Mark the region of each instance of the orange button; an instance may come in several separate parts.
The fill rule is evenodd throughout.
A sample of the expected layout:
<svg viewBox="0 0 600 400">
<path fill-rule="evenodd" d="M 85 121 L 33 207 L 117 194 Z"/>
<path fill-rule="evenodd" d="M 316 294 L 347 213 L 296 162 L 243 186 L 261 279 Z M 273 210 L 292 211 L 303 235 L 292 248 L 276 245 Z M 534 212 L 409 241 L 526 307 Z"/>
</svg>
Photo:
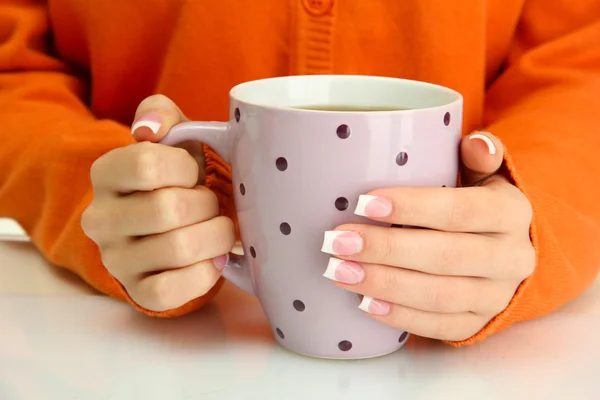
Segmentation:
<svg viewBox="0 0 600 400">
<path fill-rule="evenodd" d="M 323 15 L 329 12 L 333 6 L 334 0 L 303 0 L 303 4 L 306 10 L 310 13 L 314 15 Z"/>
</svg>

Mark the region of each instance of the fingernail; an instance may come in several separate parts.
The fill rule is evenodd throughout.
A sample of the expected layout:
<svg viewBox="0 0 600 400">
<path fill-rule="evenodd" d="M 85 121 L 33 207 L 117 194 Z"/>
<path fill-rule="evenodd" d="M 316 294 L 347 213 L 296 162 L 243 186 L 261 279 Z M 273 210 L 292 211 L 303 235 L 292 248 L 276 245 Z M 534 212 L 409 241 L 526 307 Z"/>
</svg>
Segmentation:
<svg viewBox="0 0 600 400">
<path fill-rule="evenodd" d="M 392 211 L 392 205 L 390 201 L 386 198 L 377 196 L 369 195 L 360 195 L 357 204 L 354 214 L 361 216 L 377 218 L 384 218 L 390 215 Z"/>
<path fill-rule="evenodd" d="M 331 280 L 346 284 L 357 284 L 363 281 L 364 277 L 364 271 L 360 264 L 331 257 L 329 261 L 327 268 L 323 276 Z"/>
<path fill-rule="evenodd" d="M 161 119 L 159 115 L 155 113 L 147 113 L 138 118 L 133 125 L 131 130 L 132 134 L 141 134 L 145 130 L 150 130 L 153 134 L 157 134 L 161 126 Z"/>
<path fill-rule="evenodd" d="M 391 309 L 391 304 L 382 300 L 375 299 L 368 296 L 364 296 L 362 301 L 359 306 L 359 309 L 371 314 L 376 315 L 388 315 Z"/>
<path fill-rule="evenodd" d="M 321 251 L 330 254 L 347 256 L 357 254 L 362 250 L 363 242 L 362 238 L 358 233 L 350 231 L 327 231 L 324 236 L 324 240 Z"/>
<path fill-rule="evenodd" d="M 229 256 L 227 255 L 222 255 L 212 259 L 214 265 L 217 270 L 222 271 L 224 268 L 229 258 Z"/>
<path fill-rule="evenodd" d="M 492 140 L 488 137 L 482 134 L 476 133 L 477 134 L 472 134 L 469 138 L 469 140 L 476 139 L 482 140 L 487 146 L 488 148 L 489 154 L 493 155 L 496 154 L 496 148 Z"/>
</svg>

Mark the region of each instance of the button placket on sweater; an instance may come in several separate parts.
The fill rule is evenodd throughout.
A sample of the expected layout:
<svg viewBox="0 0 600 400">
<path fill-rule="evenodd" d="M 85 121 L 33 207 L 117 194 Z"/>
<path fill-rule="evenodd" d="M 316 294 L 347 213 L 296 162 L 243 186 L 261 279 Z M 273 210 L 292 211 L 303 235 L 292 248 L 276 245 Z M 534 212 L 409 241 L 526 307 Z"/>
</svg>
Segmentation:
<svg viewBox="0 0 600 400">
<path fill-rule="evenodd" d="M 295 0 L 296 4 L 296 23 L 294 27 L 294 36 L 296 37 L 292 69 L 294 74 L 327 74 L 332 73 L 333 65 L 333 58 L 332 54 L 335 10 L 335 4 L 334 0 Z"/>
</svg>

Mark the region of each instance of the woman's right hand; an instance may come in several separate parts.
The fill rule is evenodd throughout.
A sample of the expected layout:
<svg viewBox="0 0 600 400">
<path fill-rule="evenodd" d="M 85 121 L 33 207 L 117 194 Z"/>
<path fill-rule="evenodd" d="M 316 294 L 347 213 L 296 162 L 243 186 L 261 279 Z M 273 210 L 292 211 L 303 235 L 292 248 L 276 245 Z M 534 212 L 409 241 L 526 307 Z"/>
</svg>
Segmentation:
<svg viewBox="0 0 600 400">
<path fill-rule="evenodd" d="M 229 218 L 219 215 L 219 207 L 216 195 L 202 184 L 204 180 L 204 161 L 201 143 L 187 143 L 185 149 L 165 146 L 158 143 L 174 125 L 187 120 L 177 106 L 168 98 L 157 94 L 146 99 L 139 105 L 132 131 L 138 143 L 111 151 L 98 159 L 90 169 L 94 195 L 93 201 L 82 216 L 82 227 L 86 235 L 99 246 L 105 267 L 126 289 L 131 298 L 140 306 L 153 311 L 164 311 L 178 307 L 207 293 L 217 282 L 226 259 L 235 242 L 234 224 Z"/>
</svg>

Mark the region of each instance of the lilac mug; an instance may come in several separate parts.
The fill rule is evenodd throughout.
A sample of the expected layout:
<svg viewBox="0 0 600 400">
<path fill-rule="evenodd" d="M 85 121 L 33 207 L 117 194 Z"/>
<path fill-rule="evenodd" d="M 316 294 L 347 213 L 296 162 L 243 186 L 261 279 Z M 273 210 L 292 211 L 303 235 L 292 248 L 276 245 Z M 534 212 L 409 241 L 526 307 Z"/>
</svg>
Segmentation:
<svg viewBox="0 0 600 400">
<path fill-rule="evenodd" d="M 245 256 L 230 255 L 222 275 L 235 285 L 258 298 L 271 326 L 276 340 L 291 351 L 309 356 L 336 359 L 354 359 L 381 356 L 401 349 L 409 335 L 375 321 L 358 308 L 360 296 L 339 288 L 323 277 L 329 258 L 321 249 L 325 232 L 342 223 L 374 223 L 353 213 L 359 195 L 377 188 L 399 186 L 456 186 L 462 122 L 462 96 L 453 90 L 428 83 L 383 77 L 338 75 L 313 75 L 272 78 L 248 82 L 235 86 L 230 93 L 230 122 L 186 122 L 173 127 L 162 143 L 172 145 L 189 140 L 202 141 L 216 151 L 224 161 L 231 163 L 235 202 Z M 383 108 L 389 111 L 333 111 L 313 110 L 304 108 L 334 106 Z"/>
</svg>

